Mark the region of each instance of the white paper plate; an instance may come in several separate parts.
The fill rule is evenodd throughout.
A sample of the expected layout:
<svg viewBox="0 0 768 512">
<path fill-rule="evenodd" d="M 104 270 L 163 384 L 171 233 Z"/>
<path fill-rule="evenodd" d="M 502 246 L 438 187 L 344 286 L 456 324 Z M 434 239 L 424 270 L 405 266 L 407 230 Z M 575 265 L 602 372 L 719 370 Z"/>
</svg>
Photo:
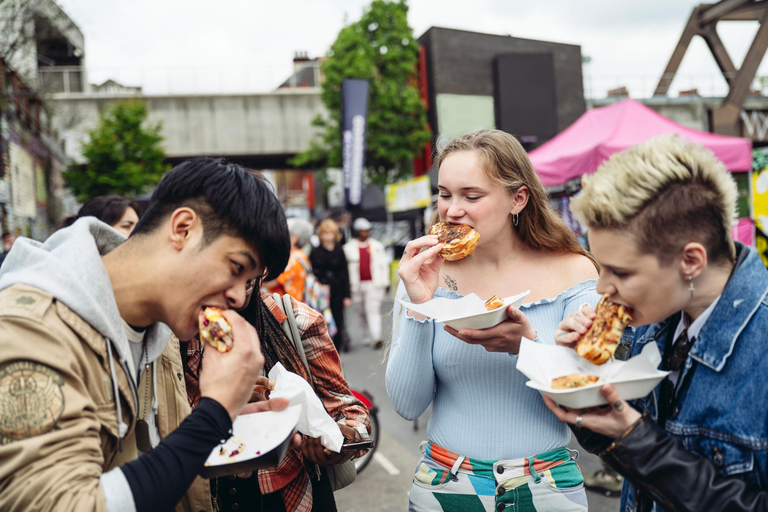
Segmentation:
<svg viewBox="0 0 768 512">
<path fill-rule="evenodd" d="M 600 406 L 608 403 L 600 392 L 601 386 L 609 382 L 600 382 L 573 389 L 553 389 L 549 387 L 542 387 L 533 381 L 529 381 L 525 384 L 558 403 L 569 408 L 579 409 Z M 659 371 L 655 376 L 635 380 L 611 382 L 615 387 L 620 397 L 624 400 L 630 400 L 644 397 L 648 395 L 669 372 Z"/>
<path fill-rule="evenodd" d="M 451 299 L 439 297 L 421 304 L 414 304 L 401 300 L 399 301 L 404 307 L 443 323 L 457 330 L 466 329 L 483 329 L 492 327 L 504 321 L 507 317 L 506 310 L 509 305 L 519 306 L 530 292 L 529 290 L 513 296 L 504 298 L 504 306 L 489 311 L 485 310 L 484 301 L 472 293 L 459 299 Z"/>
<path fill-rule="evenodd" d="M 296 428 L 302 408 L 297 404 L 282 411 L 269 411 L 238 416 L 233 423 L 233 436 L 222 445 L 219 445 L 212 450 L 200 475 L 206 478 L 230 475 L 242 472 L 275 467 L 279 464 L 287 450 Z M 243 448 L 238 454 L 231 456 L 232 451 L 238 448 L 242 442 Z"/>
</svg>

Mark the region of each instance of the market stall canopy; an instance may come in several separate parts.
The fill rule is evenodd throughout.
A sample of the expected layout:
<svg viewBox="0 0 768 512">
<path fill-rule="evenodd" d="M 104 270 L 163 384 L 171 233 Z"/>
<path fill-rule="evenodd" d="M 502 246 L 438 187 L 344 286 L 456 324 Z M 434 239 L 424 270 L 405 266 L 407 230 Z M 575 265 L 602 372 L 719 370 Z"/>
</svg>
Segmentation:
<svg viewBox="0 0 768 512">
<path fill-rule="evenodd" d="M 546 187 L 560 186 L 572 179 L 595 172 L 599 166 L 613 154 L 662 134 L 678 133 L 682 137 L 712 150 L 730 172 L 747 172 L 752 166 L 752 142 L 744 138 L 725 136 L 697 130 L 683 126 L 657 113 L 636 100 L 626 99 L 611 105 L 589 110 L 565 130 L 549 141 L 529 153 L 532 165 Z"/>
</svg>

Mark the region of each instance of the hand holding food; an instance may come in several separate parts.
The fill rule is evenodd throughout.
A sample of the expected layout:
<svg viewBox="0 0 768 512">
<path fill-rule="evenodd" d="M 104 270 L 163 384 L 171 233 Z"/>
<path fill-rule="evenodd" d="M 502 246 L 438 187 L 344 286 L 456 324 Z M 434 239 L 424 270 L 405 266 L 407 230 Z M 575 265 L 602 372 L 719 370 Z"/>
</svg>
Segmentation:
<svg viewBox="0 0 768 512">
<path fill-rule="evenodd" d="M 631 311 L 626 306 L 615 304 L 605 294 L 598 303 L 595 313 L 595 317 L 590 328 L 580 339 L 576 345 L 578 355 L 597 365 L 605 363 L 608 359 L 612 359 L 624 330 L 632 319 Z"/>
<path fill-rule="evenodd" d="M 320 438 L 315 438 L 303 436 L 301 447 L 301 451 L 303 456 L 316 464 L 323 466 L 328 466 L 342 463 L 352 458 L 356 452 L 352 451 L 342 451 L 338 453 L 333 452 L 323 446 L 320 441 Z M 354 429 L 345 425 L 338 424 L 341 431 L 345 439 L 355 439 L 358 434 Z"/>
<path fill-rule="evenodd" d="M 600 387 L 600 393 L 609 405 L 602 408 L 593 408 L 585 410 L 577 410 L 561 407 L 550 398 L 546 396 L 542 397 L 549 410 L 561 421 L 574 425 L 578 428 L 584 428 L 612 439 L 616 439 L 626 432 L 628 428 L 641 418 L 641 414 L 620 397 L 613 384 L 607 384 Z"/>
<path fill-rule="evenodd" d="M 445 259 L 451 261 L 458 260 L 467 257 L 473 252 L 479 241 L 480 235 L 469 226 L 465 224 L 456 224 L 445 222 L 439 222 L 430 227 L 429 235 L 437 235 L 442 248 L 440 255 Z"/>
<path fill-rule="evenodd" d="M 275 389 L 276 382 L 264 376 L 259 376 L 255 383 L 251 397 L 249 402 L 254 402 L 263 401 L 268 399 L 267 393 Z"/>
<path fill-rule="evenodd" d="M 229 413 L 233 420 L 239 414 L 243 407 L 251 397 L 264 364 L 264 358 L 261 353 L 259 337 L 254 327 L 234 311 L 229 310 L 221 312 L 223 317 L 231 327 L 231 338 L 238 341 L 231 344 L 231 351 L 227 353 L 207 349 L 204 353 L 204 362 L 200 376 L 200 386 L 201 396 L 211 398 L 219 402 Z"/>
<path fill-rule="evenodd" d="M 505 352 L 518 355 L 522 338 L 535 339 L 537 335 L 528 318 L 517 308 L 510 305 L 507 309 L 508 318 L 495 326 L 484 329 L 462 329 L 458 331 L 446 325 L 444 330 L 466 343 L 481 345 L 489 352 Z"/>
<path fill-rule="evenodd" d="M 439 257 L 439 253 L 442 249 L 437 236 L 429 235 L 408 242 L 398 267 L 398 272 L 411 302 L 415 304 L 423 303 L 432 299 L 439 283 L 440 268 L 443 262 L 443 258 Z"/>
<path fill-rule="evenodd" d="M 575 348 L 576 343 L 587 330 L 591 327 L 595 314 L 594 310 L 590 305 L 585 303 L 577 311 L 570 314 L 560 322 L 554 334 L 555 342 L 559 345 Z"/>
</svg>

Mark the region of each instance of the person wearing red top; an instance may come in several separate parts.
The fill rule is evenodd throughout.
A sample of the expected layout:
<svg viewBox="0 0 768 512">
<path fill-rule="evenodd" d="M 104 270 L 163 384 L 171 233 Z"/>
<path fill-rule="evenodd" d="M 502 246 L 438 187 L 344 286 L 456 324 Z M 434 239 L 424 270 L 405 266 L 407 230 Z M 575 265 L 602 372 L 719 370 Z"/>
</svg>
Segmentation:
<svg viewBox="0 0 768 512">
<path fill-rule="evenodd" d="M 349 277 L 353 303 L 361 316 L 364 328 L 363 345 L 373 344 L 376 349 L 383 347 L 381 306 L 386 289 L 389 285 L 389 261 L 384 247 L 382 243 L 370 237 L 372 225 L 366 218 L 358 218 L 353 222 L 353 227 L 357 233 L 357 237 L 344 245 L 344 250 L 349 266 Z"/>
</svg>

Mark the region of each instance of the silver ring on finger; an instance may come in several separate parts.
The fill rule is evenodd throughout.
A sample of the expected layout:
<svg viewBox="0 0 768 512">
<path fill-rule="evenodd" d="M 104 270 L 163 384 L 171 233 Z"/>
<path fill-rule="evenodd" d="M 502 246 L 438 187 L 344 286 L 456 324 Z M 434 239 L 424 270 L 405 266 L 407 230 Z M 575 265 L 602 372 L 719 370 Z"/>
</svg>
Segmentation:
<svg viewBox="0 0 768 512">
<path fill-rule="evenodd" d="M 575 425 L 576 428 L 579 429 L 582 427 L 583 416 L 580 413 L 578 416 L 577 414 Z"/>
</svg>

